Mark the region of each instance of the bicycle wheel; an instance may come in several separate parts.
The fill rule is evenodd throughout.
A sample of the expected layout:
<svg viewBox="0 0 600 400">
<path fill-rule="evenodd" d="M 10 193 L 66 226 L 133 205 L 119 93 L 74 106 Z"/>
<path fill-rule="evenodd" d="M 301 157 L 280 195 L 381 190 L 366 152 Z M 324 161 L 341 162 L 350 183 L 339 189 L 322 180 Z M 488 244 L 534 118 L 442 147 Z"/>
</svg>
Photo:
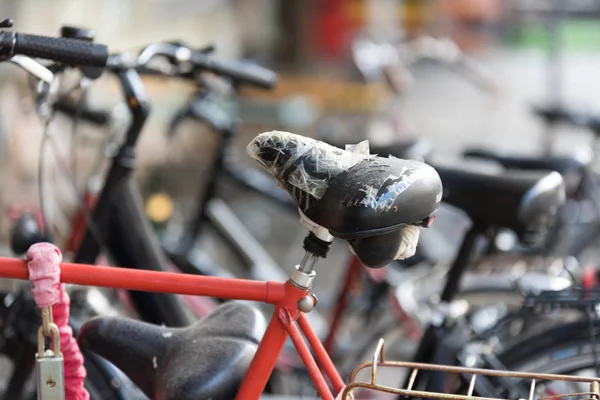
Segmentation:
<svg viewBox="0 0 600 400">
<path fill-rule="evenodd" d="M 390 314 L 371 325 L 365 334 L 354 339 L 356 351 L 346 356 L 340 368 L 344 375 L 349 374 L 358 364 L 371 360 L 376 346 L 379 339 L 383 338 L 385 342 L 385 358 L 389 360 L 411 360 L 419 341 L 409 340 L 396 318 Z M 505 305 L 508 309 L 519 307 L 522 302 L 522 296 L 515 291 L 491 290 L 482 290 L 469 290 L 460 294 L 457 298 L 466 300 L 474 309 L 469 316 L 471 318 L 500 320 L 506 311 L 502 309 Z M 506 333 L 512 336 L 520 334 L 533 321 L 515 320 Z M 396 385 L 404 379 L 395 372 L 394 382 L 384 382 L 384 384 Z M 490 320 L 486 321 L 486 325 L 491 324 Z"/>
<path fill-rule="evenodd" d="M 592 341 L 591 330 L 596 331 L 600 326 L 600 320 L 591 324 L 586 319 L 555 326 L 546 330 L 541 329 L 514 342 L 501 353 L 496 356 L 502 367 L 508 370 L 555 374 L 564 374 L 594 377 L 598 376 L 597 370 L 600 359 L 600 343 L 598 339 Z M 590 388 L 576 383 L 544 381 L 539 381 L 536 387 L 537 394 L 550 395 L 566 390 L 573 392 L 586 392 Z M 506 392 L 510 392 L 511 388 L 505 388 Z"/>
</svg>

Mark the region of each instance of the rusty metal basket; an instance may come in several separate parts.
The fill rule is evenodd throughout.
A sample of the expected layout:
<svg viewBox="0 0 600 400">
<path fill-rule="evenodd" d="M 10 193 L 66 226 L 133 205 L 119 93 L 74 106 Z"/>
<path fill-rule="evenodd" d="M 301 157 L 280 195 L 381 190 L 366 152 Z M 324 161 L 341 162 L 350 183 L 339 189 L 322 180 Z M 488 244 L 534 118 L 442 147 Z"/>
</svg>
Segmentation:
<svg viewBox="0 0 600 400">
<path fill-rule="evenodd" d="M 408 362 L 385 361 L 384 356 L 384 340 L 380 339 L 374 353 L 372 361 L 362 364 L 355 368 L 350 377 L 350 382 L 345 388 L 337 400 L 354 400 L 354 391 L 358 389 L 364 389 L 415 398 L 428 398 L 454 400 L 503 400 L 492 397 L 485 397 L 474 395 L 475 384 L 478 377 L 495 377 L 501 379 L 511 378 L 530 382 L 528 400 L 539 400 L 562 399 L 572 397 L 576 397 L 580 399 L 595 399 L 600 400 L 600 378 L 595 378 L 576 376 L 505 371 L 460 367 L 446 366 Z M 465 394 L 455 394 L 431 392 L 413 389 L 413 386 L 419 371 L 440 371 L 467 377 L 468 387 Z M 590 385 L 588 392 L 551 394 L 546 396 L 535 396 L 536 384 L 541 381 L 553 381 L 576 382 Z M 403 389 L 381 385 L 377 383 L 377 375 L 378 367 L 386 367 L 401 368 L 410 371 L 408 386 Z M 357 373 L 371 367 L 371 379 L 367 382 L 356 381 Z"/>
</svg>

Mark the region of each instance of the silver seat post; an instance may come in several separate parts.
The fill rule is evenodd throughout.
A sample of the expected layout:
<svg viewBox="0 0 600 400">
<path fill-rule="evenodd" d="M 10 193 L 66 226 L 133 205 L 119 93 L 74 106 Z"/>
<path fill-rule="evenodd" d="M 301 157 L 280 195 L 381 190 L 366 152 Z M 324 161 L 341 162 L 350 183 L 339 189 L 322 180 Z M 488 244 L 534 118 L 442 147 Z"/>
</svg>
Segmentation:
<svg viewBox="0 0 600 400">
<path fill-rule="evenodd" d="M 306 251 L 302 260 L 299 266 L 299 270 L 305 273 L 311 274 L 314 270 L 314 264 L 315 266 L 317 260 L 317 256 L 313 253 L 309 251 Z"/>
<path fill-rule="evenodd" d="M 303 246 L 305 250 L 304 256 L 300 264 L 295 267 L 295 269 L 290 278 L 291 283 L 301 289 L 311 289 L 316 273 L 313 269 L 318 258 L 325 258 L 329 250 L 333 238 L 327 231 L 327 235 L 317 234 L 311 231 L 304 240 Z"/>
</svg>

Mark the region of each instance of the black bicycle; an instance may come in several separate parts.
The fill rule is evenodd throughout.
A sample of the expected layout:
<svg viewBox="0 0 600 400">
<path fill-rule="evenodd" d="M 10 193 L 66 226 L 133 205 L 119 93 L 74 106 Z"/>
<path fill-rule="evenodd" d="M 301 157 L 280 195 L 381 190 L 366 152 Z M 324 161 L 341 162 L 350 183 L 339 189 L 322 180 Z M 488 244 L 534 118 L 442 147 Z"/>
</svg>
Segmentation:
<svg viewBox="0 0 600 400">
<path fill-rule="evenodd" d="M 521 170 L 546 170 L 559 172 L 564 177 L 568 199 L 560 214 L 550 239 L 544 249 L 544 253 L 550 255 L 558 257 L 575 256 L 583 266 L 590 262 L 594 263 L 598 253 L 593 251 L 597 244 L 600 233 L 600 195 L 598 175 L 593 168 L 593 159 L 580 159 L 568 156 L 558 156 L 546 154 L 539 156 L 523 156 L 503 154 L 487 149 L 469 149 L 464 152 L 465 157 L 478 158 L 495 162 L 508 169 Z M 565 123 L 586 128 L 593 132 L 596 139 L 600 133 L 600 122 L 592 115 L 555 106 L 534 107 L 534 113 L 545 121 L 549 129 L 548 132 L 552 134 L 554 125 L 561 123 Z M 494 251 L 494 247 L 490 247 L 490 251 Z"/>
<path fill-rule="evenodd" d="M 135 167 L 135 149 L 140 133 L 149 113 L 149 105 L 137 70 L 156 58 L 170 58 L 180 63 L 192 63 L 198 68 L 231 77 L 235 80 L 266 86 L 274 84 L 275 76 L 271 71 L 257 67 L 217 61 L 201 53 L 189 52 L 189 59 L 181 59 L 180 47 L 169 43 L 147 46 L 135 60 L 125 55 L 116 54 L 109 57 L 105 46 L 92 44 L 93 32 L 74 28 L 62 30 L 69 38 L 41 38 L 17 34 L 25 53 L 76 66 L 82 64 L 82 71 L 87 78 L 96 78 L 105 70 L 115 75 L 119 80 L 132 119 L 131 124 L 112 156 L 112 161 L 99 197 L 91 215 L 87 216 L 87 228 L 75 257 L 76 262 L 94 263 L 102 252 L 118 266 L 133 268 L 142 268 L 163 271 L 168 270 L 167 258 L 163 255 L 158 240 L 145 216 L 142 200 L 137 188 L 129 178 Z M 130 297 L 138 314 L 146 321 L 173 326 L 185 326 L 195 320 L 185 305 L 176 296 L 131 292 Z M 24 392 L 27 379 L 33 367 L 32 360 L 19 359 L 19 354 L 27 354 L 29 349 L 34 348 L 36 341 L 24 340 L 18 347 L 11 338 L 27 339 L 10 326 L 6 326 L 3 338 L 15 361 L 15 366 L 7 391 L 7 398 L 20 398 Z M 21 254 L 33 243 L 51 240 L 45 226 L 38 226 L 30 215 L 23 215 L 16 223 L 11 237 L 14 253 Z M 16 318 L 32 303 L 23 293 L 6 295 L 5 309 L 7 321 Z M 107 377 L 108 386 L 114 383 L 116 399 L 124 386 L 114 368 L 109 368 L 93 358 L 85 363 L 100 363 L 96 369 L 92 364 L 89 371 L 99 370 Z M 40 79 L 52 80 L 52 70 L 56 73 L 66 70 L 63 64 L 57 64 L 46 68 L 34 62 L 21 64 Z M 81 116 L 98 123 L 106 122 L 101 114 L 84 111 Z M 84 305 L 74 301 L 73 308 L 85 314 Z M 36 94 L 36 101 L 42 101 L 48 90 Z M 27 50 L 28 40 L 42 49 Z M 79 116 L 81 111 L 58 106 L 62 112 L 74 111 Z M 94 58 L 104 55 L 104 62 L 100 65 Z M 12 36 L 7 31 L 2 38 L 9 40 Z M 9 59 L 18 64 L 20 55 Z M 110 398 L 101 391 L 97 398 Z M 49 98 L 50 104 L 60 103 L 57 99 Z M 26 319 L 22 323 L 29 326 L 29 332 L 33 331 Z M 96 376 L 90 372 L 90 380 Z M 33 343 L 33 347 L 24 347 Z M 7 51 L 12 48 L 7 44 Z"/>
</svg>

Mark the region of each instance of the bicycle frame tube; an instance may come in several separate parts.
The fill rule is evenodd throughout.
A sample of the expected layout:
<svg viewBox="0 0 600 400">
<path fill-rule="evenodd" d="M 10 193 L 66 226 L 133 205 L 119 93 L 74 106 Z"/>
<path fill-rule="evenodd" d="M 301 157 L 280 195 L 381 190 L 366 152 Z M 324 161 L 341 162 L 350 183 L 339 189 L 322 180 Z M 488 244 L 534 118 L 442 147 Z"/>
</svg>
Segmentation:
<svg viewBox="0 0 600 400">
<path fill-rule="evenodd" d="M 199 91 L 184 110 L 176 114 L 171 123 L 169 129 L 171 136 L 175 133 L 178 127 L 185 119 L 190 118 L 208 126 L 212 132 L 217 134 L 219 142 L 216 156 L 212 163 L 207 181 L 198 197 L 198 201 L 193 218 L 189 221 L 184 234 L 184 239 L 175 251 L 180 254 L 186 254 L 191 250 L 199 235 L 203 224 L 208 217 L 207 212 L 208 203 L 214 198 L 218 181 L 223 176 L 227 176 L 237 183 L 251 190 L 291 211 L 296 212 L 297 208 L 287 195 L 279 188 L 273 180 L 256 171 L 249 171 L 235 166 L 226 162 L 226 155 L 231 143 L 231 139 L 235 136 L 238 127 L 236 121 L 223 110 L 218 105 L 211 97 L 210 93 Z"/>
<path fill-rule="evenodd" d="M 477 241 L 480 236 L 485 230 L 485 226 L 473 221 L 471 228 L 467 232 L 457 255 L 448 273 L 447 280 L 440 297 L 440 304 L 452 302 L 458 293 L 460 282 L 476 250 Z M 444 350 L 439 348 L 440 344 L 440 340 L 443 336 L 446 325 L 447 316 L 444 312 L 439 311 L 425 330 L 412 360 L 418 363 L 430 363 L 434 358 L 438 354 Z M 428 377 L 427 388 L 436 387 L 443 387 L 443 373 L 431 371 L 427 374 L 420 374 L 414 384 L 416 387 Z M 408 376 L 405 380 L 404 385 L 407 386 L 410 379 Z"/>
<path fill-rule="evenodd" d="M 239 300 L 257 301 L 276 305 L 274 313 L 236 398 L 240 400 L 259 399 L 274 368 L 277 359 L 287 338 L 291 339 L 307 369 L 321 397 L 326 400 L 334 400 L 334 395 L 325 380 L 328 378 L 335 393 L 339 393 L 345 386 L 340 376 L 305 316 L 299 309 L 298 302 L 309 294 L 309 290 L 298 288 L 289 281 L 285 282 L 258 281 L 212 277 L 153 271 L 128 269 L 90 265 L 63 263 L 61 267 L 61 282 L 73 284 L 105 287 L 150 292 L 217 297 Z M 27 280 L 29 276 L 25 260 L 0 257 L 0 277 Z M 311 355 L 309 344 L 316 356 Z M 317 359 L 324 373 L 320 372 Z M 306 338 L 307 344 L 302 337 L 302 333 Z"/>
<path fill-rule="evenodd" d="M 359 274 L 362 264 L 356 256 L 352 256 L 349 264 L 347 268 L 344 282 L 338 294 L 333 315 L 327 336 L 324 342 L 324 347 L 330 357 L 334 357 L 334 346 L 336 337 L 344 311 L 346 311 L 348 294 L 351 292 L 351 288 L 356 278 Z"/>
<path fill-rule="evenodd" d="M 154 271 L 168 271 L 168 262 L 163 253 L 158 240 L 149 222 L 145 217 L 142 199 L 134 182 L 129 179 L 116 186 L 111 205 L 111 210 L 109 214 L 109 230 L 106 239 L 106 244 L 111 250 L 117 264 L 123 267 L 134 269 L 142 268 Z M 171 294 L 146 293 L 130 290 L 129 295 L 134 305 L 136 311 L 144 321 L 156 324 L 165 324 L 169 326 L 186 326 L 194 321 L 181 299 Z"/>
<path fill-rule="evenodd" d="M 281 190 L 281 189 L 273 179 L 256 170 L 243 168 L 231 163 L 225 163 L 223 167 L 224 174 L 231 179 L 245 188 L 249 189 L 274 203 L 291 212 L 297 213 L 297 207 L 291 199 L 288 194 Z"/>
<path fill-rule="evenodd" d="M 176 251 L 181 254 L 186 254 L 192 249 L 201 231 L 202 226 L 206 218 L 206 208 L 207 204 L 214 196 L 216 190 L 217 184 L 225 159 L 227 150 L 237 127 L 235 121 L 226 114 L 214 101 L 210 99 L 210 93 L 200 92 L 196 96 L 188 106 L 185 111 L 176 115 L 171 125 L 170 131 L 174 132 L 177 127 L 187 116 L 204 123 L 207 124 L 212 132 L 216 132 L 218 136 L 218 146 L 217 153 L 209 170 L 209 175 L 205 185 L 201 188 L 201 192 L 198 198 L 197 204 L 193 218 L 188 223 L 181 244 Z"/>
<path fill-rule="evenodd" d="M 136 70 L 126 68 L 115 71 L 121 85 L 132 119 L 123 144 L 113 158 L 112 164 L 93 211 L 92 218 L 95 227 L 105 243 L 98 243 L 88 226 L 74 258 L 75 263 L 94 263 L 100 254 L 102 245 L 107 245 L 114 262 L 123 267 L 136 268 L 143 266 L 156 271 L 167 271 L 167 262 L 161 252 L 159 244 L 145 217 L 138 192 L 129 179 L 136 163 L 135 147 L 150 111 L 143 84 Z M 170 326 L 185 326 L 192 322 L 191 316 L 178 298 L 171 295 L 159 295 L 152 293 L 132 292 L 131 296 L 137 311 L 145 321 L 159 324 L 164 323 Z"/>
<path fill-rule="evenodd" d="M 133 118 L 132 122 L 127 132 L 125 142 L 114 157 L 112 164 L 93 212 L 93 222 L 100 228 L 101 233 L 105 233 L 107 221 L 110 215 L 111 203 L 115 187 L 129 178 L 135 166 L 135 146 L 143 126 L 149 114 L 150 107 L 147 101 L 143 85 L 139 76 L 135 70 L 126 69 L 118 72 L 117 75 L 120 81 L 128 106 Z M 101 250 L 101 244 L 97 242 L 88 226 L 75 257 L 75 263 L 94 263 Z"/>
<path fill-rule="evenodd" d="M 76 214 L 72 226 L 72 232 L 67 244 L 66 253 L 76 253 L 80 243 L 86 231 L 86 223 L 83 210 L 79 209 Z M 83 197 L 83 201 L 82 206 L 85 207 L 86 212 L 90 212 L 92 211 L 96 201 L 96 197 L 93 193 L 88 190 L 86 190 Z"/>
<path fill-rule="evenodd" d="M 343 389 L 344 383 L 320 341 L 312 329 L 305 315 L 298 310 L 298 301 L 310 292 L 299 288 L 287 281 L 284 285 L 285 297 L 276 304 L 275 311 L 244 380 L 237 395 L 235 400 L 259 399 L 274 368 L 277 359 L 288 337 L 291 339 L 311 378 L 321 399 L 333 400 L 334 396 L 325 378 L 328 378 L 336 394 Z M 310 351 L 309 344 L 313 351 L 325 374 L 320 371 L 319 366 Z M 302 333 L 306 338 L 308 345 L 302 337 Z"/>
</svg>

